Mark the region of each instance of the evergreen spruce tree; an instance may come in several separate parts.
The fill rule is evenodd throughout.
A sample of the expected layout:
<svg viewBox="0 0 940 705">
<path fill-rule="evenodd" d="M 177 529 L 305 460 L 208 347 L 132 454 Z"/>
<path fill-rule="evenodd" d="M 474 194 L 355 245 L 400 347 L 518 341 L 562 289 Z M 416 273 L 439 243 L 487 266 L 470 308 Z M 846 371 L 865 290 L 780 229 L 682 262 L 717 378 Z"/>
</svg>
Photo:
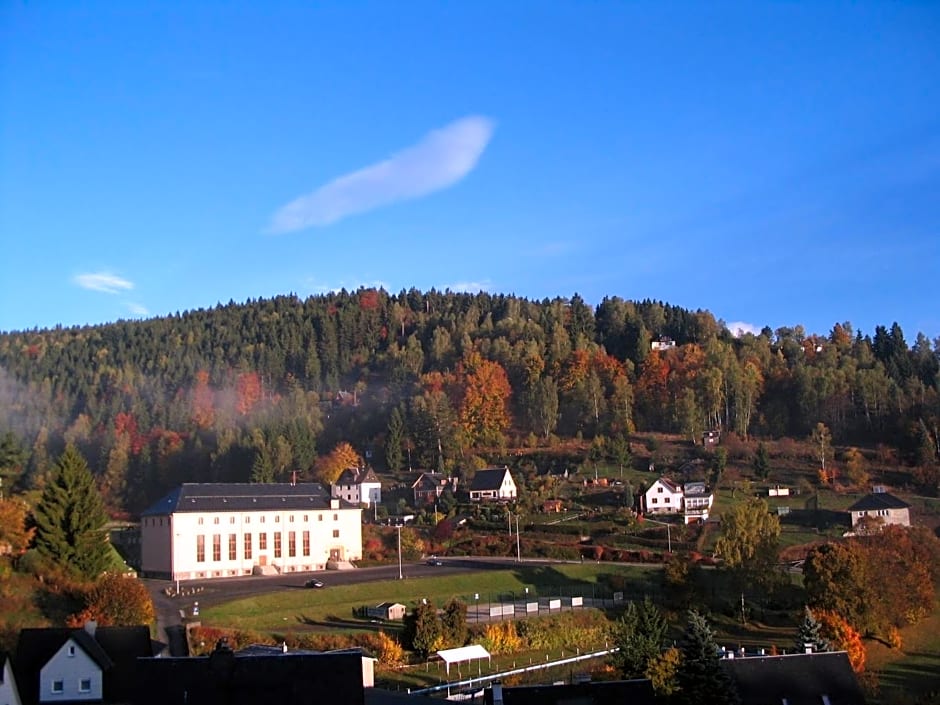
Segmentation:
<svg viewBox="0 0 940 705">
<path fill-rule="evenodd" d="M 34 513 L 36 528 L 35 543 L 38 553 L 78 576 L 88 579 L 96 579 L 107 567 L 110 553 L 104 528 L 108 518 L 100 495 L 86 461 L 74 446 L 69 445 L 58 460 L 54 476 L 46 486 Z"/>
<path fill-rule="evenodd" d="M 739 701 L 735 687 L 726 671 L 721 667 L 717 646 L 714 640 L 714 635 L 705 618 L 693 609 L 688 612 L 688 622 L 681 646 L 682 664 L 677 675 L 677 679 L 679 687 L 678 702 L 682 705 L 736 705 Z"/>
<path fill-rule="evenodd" d="M 392 410 L 388 425 L 385 447 L 386 460 L 388 468 L 391 472 L 397 472 L 402 469 L 403 461 L 404 422 L 401 413 L 397 407 Z"/>
<path fill-rule="evenodd" d="M 755 473 L 760 479 L 768 479 L 770 472 L 770 460 L 769 453 L 763 442 L 759 442 L 753 462 Z"/>
<path fill-rule="evenodd" d="M 624 678 L 643 678 L 651 660 L 659 656 L 662 650 L 668 625 L 658 609 L 647 596 L 641 604 L 631 602 L 616 625 L 614 635 L 615 645 L 620 648 L 612 657 L 613 664 Z"/>
<path fill-rule="evenodd" d="M 803 653 L 808 646 L 812 647 L 814 652 L 824 652 L 831 651 L 831 646 L 822 634 L 822 626 L 816 619 L 809 607 L 807 605 L 804 609 L 804 616 L 799 628 L 796 643 L 796 647 L 797 653 Z"/>
</svg>

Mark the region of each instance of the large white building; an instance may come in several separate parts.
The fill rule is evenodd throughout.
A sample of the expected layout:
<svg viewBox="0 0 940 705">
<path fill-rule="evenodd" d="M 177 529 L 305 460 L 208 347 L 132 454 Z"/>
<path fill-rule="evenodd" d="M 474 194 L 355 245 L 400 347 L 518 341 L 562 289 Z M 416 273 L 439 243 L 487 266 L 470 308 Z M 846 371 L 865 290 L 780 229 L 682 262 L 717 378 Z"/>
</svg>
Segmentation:
<svg viewBox="0 0 940 705">
<path fill-rule="evenodd" d="M 240 576 L 275 570 L 281 573 L 323 570 L 328 563 L 359 560 L 362 552 L 361 508 L 332 496 L 318 483 L 293 484 L 183 484 L 145 511 L 141 520 L 141 571 L 143 576 L 179 580 Z"/>
</svg>

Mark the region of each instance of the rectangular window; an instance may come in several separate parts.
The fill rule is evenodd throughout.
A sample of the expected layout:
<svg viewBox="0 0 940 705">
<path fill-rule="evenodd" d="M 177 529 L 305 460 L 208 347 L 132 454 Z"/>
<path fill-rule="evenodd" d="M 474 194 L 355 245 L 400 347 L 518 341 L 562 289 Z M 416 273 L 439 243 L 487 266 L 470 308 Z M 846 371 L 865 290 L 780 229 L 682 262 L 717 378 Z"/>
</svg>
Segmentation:
<svg viewBox="0 0 940 705">
<path fill-rule="evenodd" d="M 310 556 L 310 531 L 304 531 L 302 535 L 302 544 L 303 556 Z"/>
<path fill-rule="evenodd" d="M 52 683 L 52 693 L 64 693 L 64 680 L 54 680 Z"/>
<path fill-rule="evenodd" d="M 267 533 L 259 533 L 259 550 L 267 550 Z"/>
<path fill-rule="evenodd" d="M 251 521 L 251 517 L 249 516 L 245 516 L 243 521 L 244 521 L 245 524 L 249 524 Z"/>
<path fill-rule="evenodd" d="M 213 554 L 212 561 L 221 561 L 221 534 L 213 534 Z"/>
<path fill-rule="evenodd" d="M 250 560 L 252 557 L 252 536 L 249 532 L 244 535 L 244 558 Z"/>
<path fill-rule="evenodd" d="M 237 534 L 229 534 L 228 549 L 228 558 L 232 561 L 237 559 Z"/>
<path fill-rule="evenodd" d="M 309 521 L 309 515 L 305 515 L 307 514 L 303 515 L 303 520 L 305 523 Z"/>
<path fill-rule="evenodd" d="M 289 515 L 289 522 L 294 522 L 294 515 Z"/>
<path fill-rule="evenodd" d="M 333 514 L 333 519 L 334 521 L 338 521 L 339 515 L 336 513 Z"/>
<path fill-rule="evenodd" d="M 205 562 L 205 535 L 197 535 L 196 540 L 196 562 Z"/>
<path fill-rule="evenodd" d="M 277 523 L 280 523 L 280 515 L 276 515 L 274 520 L 276 524 Z"/>
<path fill-rule="evenodd" d="M 266 517 L 265 516 L 261 516 L 260 519 L 260 523 L 265 523 L 266 519 Z"/>
<path fill-rule="evenodd" d="M 75 646 L 71 645 L 69 645 L 67 650 L 67 654 L 70 658 L 75 656 Z"/>
<path fill-rule="evenodd" d="M 235 524 L 236 518 L 233 516 L 231 516 L 230 519 L 230 524 Z"/>
<path fill-rule="evenodd" d="M 332 533 L 333 534 L 333 538 L 339 538 L 339 535 L 340 533 L 338 529 L 334 529 Z"/>
<path fill-rule="evenodd" d="M 79 684 L 79 692 L 84 693 L 89 693 L 91 690 L 91 679 L 87 678 L 83 678 L 85 679 L 80 679 Z"/>
<path fill-rule="evenodd" d="M 213 522 L 216 526 L 217 525 L 221 522 L 220 521 L 219 517 L 214 517 Z"/>
<path fill-rule="evenodd" d="M 197 522 L 199 526 L 204 524 L 204 520 L 203 517 L 199 517 Z"/>
<path fill-rule="evenodd" d="M 318 521 L 323 521 L 323 516 L 324 515 L 320 514 L 318 516 Z"/>
<path fill-rule="evenodd" d="M 296 557 L 296 532 L 290 531 L 288 535 L 288 557 Z"/>
<path fill-rule="evenodd" d="M 274 535 L 274 557 L 281 557 L 282 549 L 282 543 L 281 541 L 282 537 L 280 532 L 276 532 Z"/>
</svg>

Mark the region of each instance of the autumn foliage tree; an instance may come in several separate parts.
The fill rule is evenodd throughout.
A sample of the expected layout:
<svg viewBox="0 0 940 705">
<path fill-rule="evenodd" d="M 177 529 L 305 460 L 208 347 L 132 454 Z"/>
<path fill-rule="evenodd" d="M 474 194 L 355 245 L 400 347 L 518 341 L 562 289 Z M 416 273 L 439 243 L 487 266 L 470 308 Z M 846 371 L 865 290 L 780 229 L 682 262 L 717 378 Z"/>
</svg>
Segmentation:
<svg viewBox="0 0 940 705">
<path fill-rule="evenodd" d="M 25 502 L 15 497 L 7 499 L 0 499 L 0 554 L 5 547 L 14 555 L 22 554 L 28 547 L 35 531 L 33 527 L 27 528 L 26 522 L 28 511 L 28 507 Z"/>
<path fill-rule="evenodd" d="M 130 626 L 151 624 L 155 618 L 154 607 L 148 591 L 142 582 L 135 578 L 114 574 L 107 574 L 97 581 L 86 593 L 84 599 L 85 605 L 83 609 L 69 618 L 69 626 L 79 627 L 89 620 L 93 620 L 102 626 Z"/>
<path fill-rule="evenodd" d="M 360 467 L 363 463 L 361 456 L 356 452 L 348 442 L 340 442 L 331 452 L 317 460 L 315 466 L 315 472 L 317 480 L 326 484 L 333 484 L 344 469 Z"/>
<path fill-rule="evenodd" d="M 501 446 L 505 439 L 505 433 L 510 424 L 509 401 L 512 391 L 504 368 L 497 362 L 484 359 L 476 352 L 470 352 L 464 359 L 462 365 L 462 397 L 459 409 L 459 422 L 464 435 L 470 445 Z"/>
<path fill-rule="evenodd" d="M 853 670 L 857 673 L 862 673 L 865 669 L 867 655 L 859 631 L 852 626 L 846 619 L 837 613 L 823 610 L 814 614 L 821 627 L 821 632 L 826 639 L 835 649 L 846 651 Z"/>
</svg>

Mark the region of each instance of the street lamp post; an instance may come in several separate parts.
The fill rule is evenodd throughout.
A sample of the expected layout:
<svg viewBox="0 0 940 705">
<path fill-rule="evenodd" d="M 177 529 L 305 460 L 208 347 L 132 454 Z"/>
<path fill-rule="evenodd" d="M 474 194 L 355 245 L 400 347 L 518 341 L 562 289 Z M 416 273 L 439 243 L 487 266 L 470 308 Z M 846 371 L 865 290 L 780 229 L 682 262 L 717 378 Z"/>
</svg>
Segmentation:
<svg viewBox="0 0 940 705">
<path fill-rule="evenodd" d="M 519 530 L 519 516 L 517 512 L 515 519 L 516 521 L 516 532 L 517 554 L 517 562 L 521 562 L 521 548 Z"/>
<path fill-rule="evenodd" d="M 667 522 L 650 519 L 649 517 L 644 517 L 644 520 L 654 523 L 666 526 L 667 530 L 667 540 L 668 552 L 672 554 L 671 543 L 671 524 Z"/>
<path fill-rule="evenodd" d="M 397 542 L 398 552 L 399 580 L 403 579 L 402 566 L 401 538 L 401 525 L 397 525 Z"/>
</svg>

